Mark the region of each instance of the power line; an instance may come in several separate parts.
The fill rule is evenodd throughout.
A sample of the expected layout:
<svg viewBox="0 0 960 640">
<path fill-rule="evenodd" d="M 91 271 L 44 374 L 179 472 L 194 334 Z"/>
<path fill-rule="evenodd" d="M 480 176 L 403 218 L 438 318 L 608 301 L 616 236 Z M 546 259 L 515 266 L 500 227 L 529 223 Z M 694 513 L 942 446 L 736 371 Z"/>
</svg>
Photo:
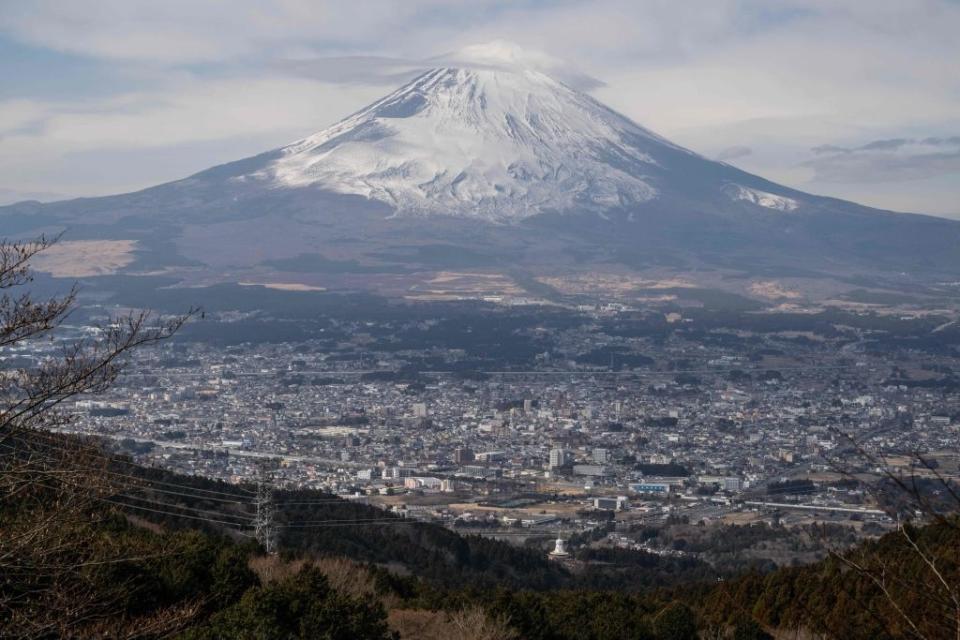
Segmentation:
<svg viewBox="0 0 960 640">
<path fill-rule="evenodd" d="M 228 496 L 232 498 L 243 498 L 243 496 L 233 493 L 197 487 L 139 476 L 135 476 L 105 469 L 98 469 L 88 468 L 92 471 L 101 471 L 115 476 L 177 488 L 214 495 Z M 30 435 L 38 435 L 52 439 L 50 441 L 39 443 L 41 446 L 53 448 L 66 453 L 71 453 L 75 451 L 66 445 L 58 443 L 52 435 L 42 434 L 37 431 Z M 155 468 L 150 468 L 107 454 L 98 448 L 98 450 L 108 461 L 127 465 L 137 469 L 141 469 L 152 472 Z M 232 485 L 239 491 L 251 495 L 251 501 L 254 493 L 237 485 Z M 16 450 L 16 447 L 0 443 L 1 446 Z M 155 469 L 163 473 L 168 473 L 167 471 L 160 469 Z"/>
<path fill-rule="evenodd" d="M 252 498 L 243 499 L 239 500 L 222 498 L 197 494 L 164 489 L 148 485 L 133 487 L 135 489 L 208 501 L 237 504 L 253 504 Z M 203 489 L 190 487 L 187 485 L 179 485 L 172 483 L 165 483 L 138 476 L 129 475 L 101 468 L 73 466 L 71 470 L 94 473 L 100 473 L 132 480 L 138 483 L 143 483 L 158 482 L 162 484 L 169 484 L 177 487 L 188 488 L 199 491 L 204 491 Z M 0 445 L 13 450 L 17 449 L 9 445 L 1 444 Z M 236 498 L 243 498 L 243 496 L 233 496 Z"/>
<path fill-rule="evenodd" d="M 250 514 L 235 514 L 217 511 L 213 511 L 194 507 L 150 499 L 139 496 L 124 494 L 116 494 L 114 497 L 137 501 L 155 505 L 161 506 L 204 514 L 208 514 L 219 517 L 229 518 L 233 518 L 250 522 L 254 522 L 254 517 Z"/>
<path fill-rule="evenodd" d="M 396 525 L 428 525 L 434 523 L 430 523 L 412 519 L 404 519 L 391 518 L 387 519 L 381 519 L 361 520 L 353 521 L 349 520 L 343 521 L 332 520 L 328 521 L 317 521 L 310 523 L 282 523 L 278 526 L 282 528 L 303 528 L 307 529 L 314 528 L 341 527 L 347 527 L 352 526 L 356 527 Z"/>
<path fill-rule="evenodd" d="M 245 516 L 215 512 L 179 505 L 158 501 L 151 500 L 135 496 L 130 496 L 122 494 L 115 494 L 111 498 L 125 498 L 173 508 L 211 514 L 221 517 L 231 517 L 243 520 L 253 520 L 249 516 Z M 119 502 L 109 498 L 105 498 L 94 495 L 87 495 L 86 499 L 97 501 L 126 506 L 133 508 L 147 509 L 148 508 Z M 196 517 L 192 515 L 173 512 L 163 512 L 175 516 L 196 519 Z M 55 490 L 57 488 L 42 482 L 36 482 L 37 485 L 50 490 Z M 236 523 L 227 523 L 236 526 L 246 526 Z M 75 485 L 71 485 L 77 488 L 82 488 Z M 66 483 L 69 485 L 73 483 Z"/>
<path fill-rule="evenodd" d="M 261 491 L 255 499 L 245 500 L 224 499 L 212 496 L 199 495 L 195 493 L 182 492 L 150 486 L 134 487 L 134 489 L 203 500 L 235 504 L 256 504 L 265 516 L 268 511 L 266 506 L 267 502 L 262 492 L 264 484 L 260 483 Z M 285 501 L 270 501 L 272 508 L 288 506 L 341 505 L 353 505 L 357 504 L 341 498 L 334 497 L 329 499 L 321 498 L 315 500 Z M 202 491 L 206 490 L 178 484 L 159 481 L 97 468 L 85 467 L 82 470 L 107 474 L 140 482 L 148 483 L 153 482 L 191 490 Z M 185 506 L 175 505 L 169 502 L 151 501 L 156 504 L 208 513 L 219 513 Z M 51 443 L 42 445 L 68 452 L 71 451 L 65 447 Z M 130 498 L 150 502 L 148 498 L 137 496 L 125 496 Z M 0 446 L 13 450 L 17 450 L 16 446 L 0 443 Z M 234 498 L 242 498 L 242 496 L 221 492 L 213 492 L 219 494 L 230 495 Z"/>
<path fill-rule="evenodd" d="M 254 499 L 236 500 L 227 499 L 210 496 L 206 496 L 157 488 L 155 487 L 148 486 L 144 487 L 136 487 L 142 490 L 197 499 L 215 502 L 248 505 L 254 504 Z"/>
<path fill-rule="evenodd" d="M 101 501 L 122 507 L 136 509 L 149 512 L 202 521 L 210 522 L 227 525 L 233 527 L 242 527 L 250 525 L 241 525 L 237 523 L 215 519 L 196 516 L 168 511 L 161 510 L 129 504 L 104 498 L 97 498 Z"/>
<path fill-rule="evenodd" d="M 376 518 L 352 520 L 326 520 L 284 523 L 276 523 L 269 518 L 265 508 L 262 512 L 262 519 L 252 518 L 248 520 L 253 524 L 244 524 L 212 518 L 180 513 L 140 506 L 104 498 L 97 498 L 99 500 L 120 506 L 173 516 L 223 524 L 234 527 L 254 526 L 254 535 L 264 546 L 269 553 L 276 553 L 276 528 L 318 528 L 356 526 L 387 525 L 402 525 L 433 524 L 413 519 L 389 518 Z M 240 516 L 200 510 L 194 510 L 203 513 L 211 513 L 223 517 L 233 517 L 239 519 L 245 519 Z M 152 502 L 152 504 L 180 509 L 190 508 L 159 502 Z M 129 499 L 140 499 L 132 496 L 120 496 Z"/>
<path fill-rule="evenodd" d="M 329 504 L 362 504 L 362 506 L 371 506 L 352 501 L 346 498 L 335 498 L 333 499 L 322 499 L 303 501 L 294 501 L 290 502 L 284 501 L 275 501 L 276 506 L 303 506 Z"/>
<path fill-rule="evenodd" d="M 98 473 L 132 480 L 143 486 L 130 487 L 131 489 L 154 492 L 169 495 L 173 495 L 201 500 L 230 504 L 235 504 L 248 505 L 253 504 L 252 499 L 240 500 L 234 500 L 192 493 L 183 492 L 160 488 L 149 485 L 150 480 L 136 476 L 122 474 L 99 468 L 74 466 L 69 470 L 79 472 Z M 4 444 L 0 444 L 2 447 L 15 450 L 17 448 Z"/>
<path fill-rule="evenodd" d="M 229 527 L 241 534 L 246 535 L 240 529 L 253 526 L 254 530 L 253 536 L 264 546 L 268 553 L 276 553 L 277 528 L 306 529 L 344 527 L 385 526 L 431 524 L 417 520 L 392 517 L 357 519 L 333 519 L 284 523 L 278 525 L 274 519 L 274 506 L 272 498 L 272 483 L 268 473 L 265 469 L 258 484 L 256 516 L 217 512 L 152 499 L 141 496 L 118 494 L 111 498 L 91 497 L 95 500 L 122 508 L 192 520 L 224 525 Z M 130 500 L 155 506 L 144 506 L 140 504 L 130 504 Z M 16 447 L 0 443 L 0 445 L 16 451 Z M 337 499 L 329 502 L 348 504 L 344 501 Z M 223 518 L 232 518 L 237 521 L 226 520 Z M 182 513 L 188 511 L 193 513 Z"/>
<path fill-rule="evenodd" d="M 156 468 L 150 468 L 112 454 L 107 453 L 101 446 L 95 446 L 91 445 L 91 447 L 97 449 L 102 456 L 109 461 L 130 466 L 138 469 L 151 470 L 156 469 L 163 472 L 164 470 Z M 46 446 L 56 447 L 63 450 L 71 451 L 65 445 L 61 444 L 59 439 L 51 432 L 32 431 L 30 435 L 48 439 L 48 443 Z M 193 487 L 188 485 L 182 485 L 156 480 L 155 482 L 192 489 L 199 491 L 216 494 L 232 496 L 237 496 L 233 493 Z M 100 438 L 102 437 L 95 434 L 75 434 L 68 432 L 55 432 L 62 436 L 73 437 L 80 435 L 85 437 Z M 238 485 L 231 485 L 238 491 L 252 495 L 255 493 Z"/>
</svg>

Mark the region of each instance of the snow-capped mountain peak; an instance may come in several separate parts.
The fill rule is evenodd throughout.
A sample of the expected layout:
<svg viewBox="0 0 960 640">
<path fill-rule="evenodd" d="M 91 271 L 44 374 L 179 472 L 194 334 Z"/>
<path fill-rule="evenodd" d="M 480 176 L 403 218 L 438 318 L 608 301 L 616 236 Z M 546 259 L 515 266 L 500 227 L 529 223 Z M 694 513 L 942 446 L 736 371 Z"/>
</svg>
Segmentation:
<svg viewBox="0 0 960 640">
<path fill-rule="evenodd" d="M 669 143 L 541 70 L 553 64 L 547 56 L 528 53 L 506 42 L 467 48 L 450 56 L 447 65 L 431 69 L 403 87 L 334 126 L 284 148 L 279 159 L 258 174 L 282 186 L 319 186 L 338 193 L 356 194 L 387 203 L 402 214 L 439 213 L 508 222 L 546 211 L 622 207 L 650 200 L 658 194 L 648 175 L 657 162 L 654 149 Z"/>
</svg>

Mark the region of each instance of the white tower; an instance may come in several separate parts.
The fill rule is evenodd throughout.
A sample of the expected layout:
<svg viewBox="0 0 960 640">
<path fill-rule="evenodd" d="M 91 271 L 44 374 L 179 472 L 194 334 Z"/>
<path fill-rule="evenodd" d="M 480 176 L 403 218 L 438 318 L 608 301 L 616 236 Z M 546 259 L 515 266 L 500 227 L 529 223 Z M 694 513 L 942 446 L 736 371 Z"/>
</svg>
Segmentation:
<svg viewBox="0 0 960 640">
<path fill-rule="evenodd" d="M 569 557 L 569 552 L 565 548 L 565 541 L 562 537 L 562 535 L 559 535 L 555 542 L 555 549 L 549 553 L 549 557 L 560 558 Z"/>
</svg>

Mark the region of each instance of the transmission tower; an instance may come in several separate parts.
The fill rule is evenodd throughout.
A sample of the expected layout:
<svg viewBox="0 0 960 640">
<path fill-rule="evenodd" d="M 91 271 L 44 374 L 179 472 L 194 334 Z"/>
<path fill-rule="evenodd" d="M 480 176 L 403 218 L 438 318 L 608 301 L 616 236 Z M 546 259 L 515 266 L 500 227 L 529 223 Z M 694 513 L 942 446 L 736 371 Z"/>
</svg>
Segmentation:
<svg viewBox="0 0 960 640">
<path fill-rule="evenodd" d="M 269 554 L 276 553 L 276 533 L 274 519 L 274 511 L 272 478 L 268 468 L 265 464 L 261 469 L 257 484 L 255 531 L 255 537 Z"/>
</svg>

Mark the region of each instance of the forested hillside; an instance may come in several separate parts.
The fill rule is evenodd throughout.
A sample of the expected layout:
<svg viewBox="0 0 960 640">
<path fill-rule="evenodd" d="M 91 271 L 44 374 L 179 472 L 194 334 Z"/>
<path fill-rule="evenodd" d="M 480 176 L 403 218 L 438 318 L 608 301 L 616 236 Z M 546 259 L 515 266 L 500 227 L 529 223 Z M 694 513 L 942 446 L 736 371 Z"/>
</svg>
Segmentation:
<svg viewBox="0 0 960 640">
<path fill-rule="evenodd" d="M 157 637 L 175 635 L 186 638 L 391 638 L 527 638 L 543 640 L 595 640 L 618 638 L 676 639 L 702 637 L 762 638 L 797 630 L 826 638 L 951 638 L 960 572 L 960 525 L 950 517 L 917 529 L 908 528 L 810 566 L 741 576 L 719 582 L 709 567 L 654 557 L 618 559 L 630 568 L 571 570 L 548 560 L 542 552 L 477 537 L 464 537 L 440 527 L 388 517 L 380 510 L 312 491 L 278 492 L 278 521 L 317 525 L 281 529 L 279 555 L 267 555 L 241 526 L 253 488 L 176 475 L 107 456 L 74 439 L 46 434 L 23 434 L 0 452 L 4 473 L 18 469 L 27 450 L 32 461 L 68 453 L 86 456 L 84 469 L 120 484 L 104 487 L 67 518 L 46 522 L 45 536 L 63 543 L 45 548 L 21 546 L 18 564 L 3 560 L 0 602 L 5 611 L 0 632 L 5 637 Z M 0 502 L 0 534 L 9 553 L 11 542 L 29 535 L 38 510 L 67 496 L 53 480 L 26 484 Z"/>
</svg>

